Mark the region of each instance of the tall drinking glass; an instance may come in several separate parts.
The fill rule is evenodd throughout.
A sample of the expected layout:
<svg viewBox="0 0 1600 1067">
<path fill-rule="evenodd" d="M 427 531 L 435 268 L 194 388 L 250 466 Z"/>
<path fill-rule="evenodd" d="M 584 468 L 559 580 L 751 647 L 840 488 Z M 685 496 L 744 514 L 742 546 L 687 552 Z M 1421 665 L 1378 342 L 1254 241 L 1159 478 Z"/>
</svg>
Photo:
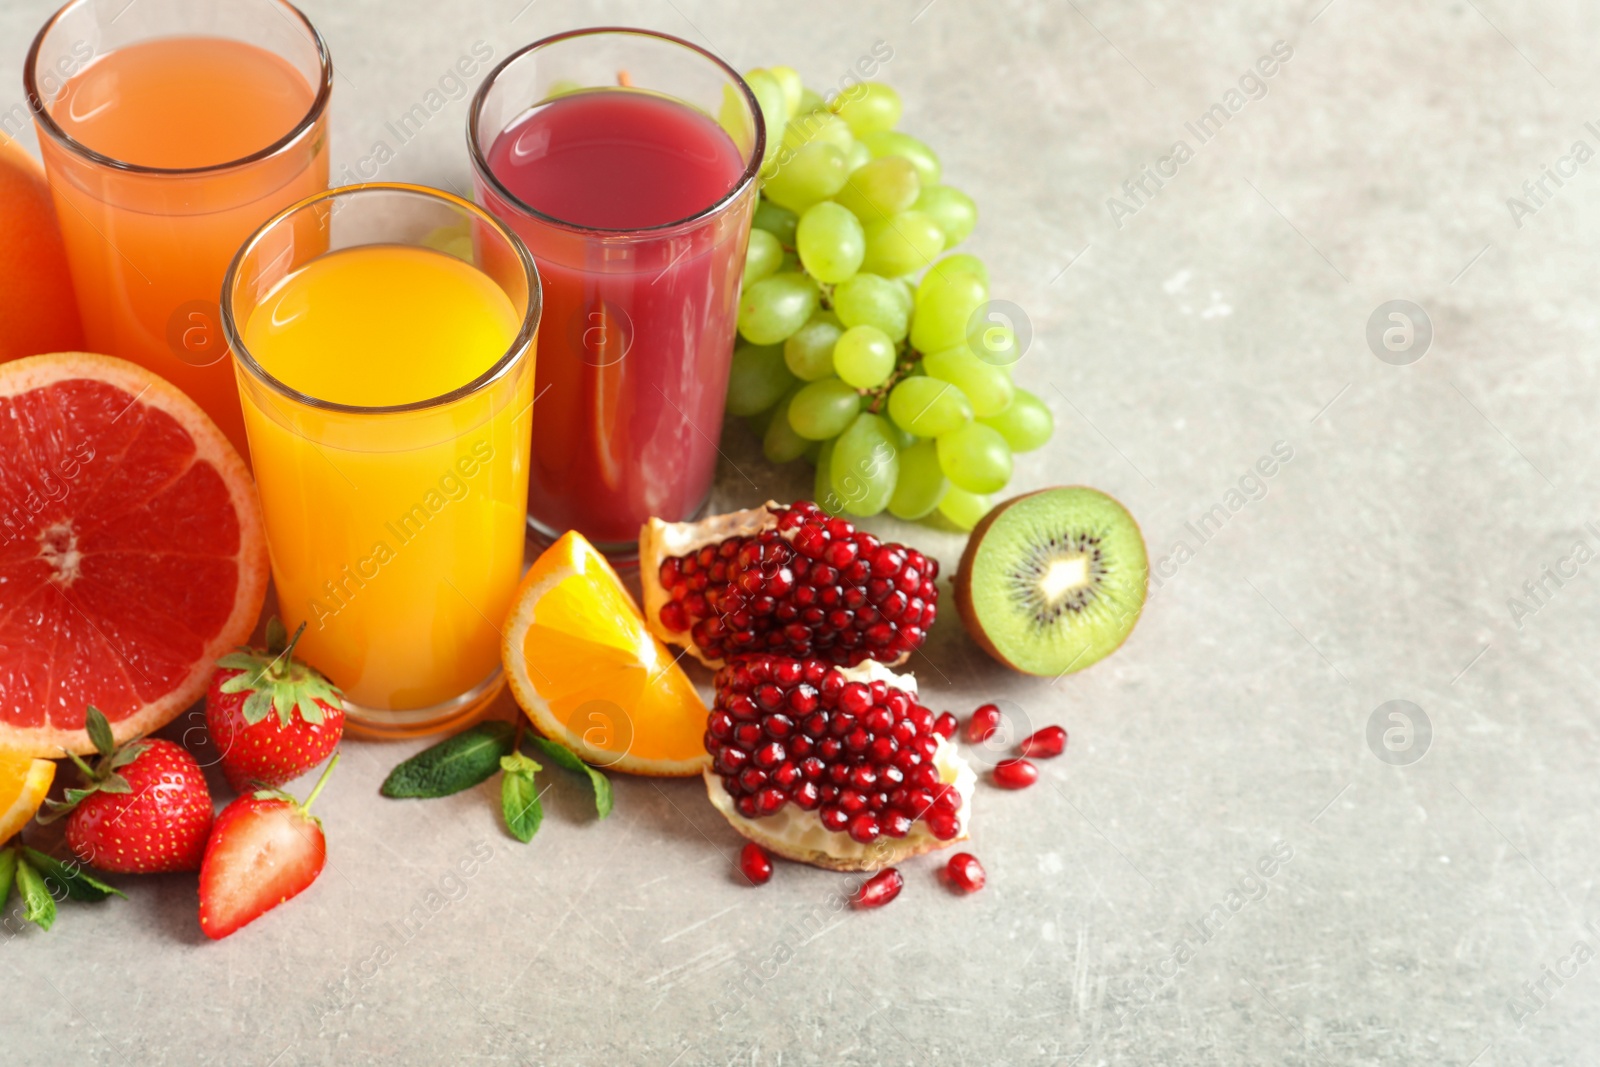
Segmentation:
<svg viewBox="0 0 1600 1067">
<path fill-rule="evenodd" d="M 715 471 L 744 256 L 765 134 L 756 100 L 737 73 L 714 56 L 680 39 L 640 30 L 591 28 L 548 38 L 515 52 L 491 72 L 473 98 L 468 136 L 480 201 L 522 236 L 538 265 L 545 290 L 529 495 L 529 524 L 547 539 L 574 527 L 614 559 L 635 555 L 639 527 L 649 516 L 685 520 L 704 507 Z"/>
<path fill-rule="evenodd" d="M 230 260 L 241 243 L 272 213 L 328 187 L 327 112 L 333 69 L 322 39 L 298 9 L 280 0 L 73 0 L 48 21 L 35 38 L 25 63 L 24 80 L 66 247 L 89 348 L 132 360 L 173 382 L 199 403 L 242 453 L 248 455 L 238 395 L 217 321 L 217 293 Z"/>
<path fill-rule="evenodd" d="M 232 352 L 261 501 L 281 615 L 290 629 L 307 624 L 298 650 L 344 689 L 349 723 L 370 733 L 405 735 L 443 729 L 477 712 L 500 688 L 500 632 L 522 569 L 539 287 L 535 265 L 518 239 L 492 217 L 457 197 L 416 186 L 378 183 L 342 187 L 295 205 L 267 222 L 238 252 L 223 283 L 221 312 L 224 335 Z"/>
</svg>

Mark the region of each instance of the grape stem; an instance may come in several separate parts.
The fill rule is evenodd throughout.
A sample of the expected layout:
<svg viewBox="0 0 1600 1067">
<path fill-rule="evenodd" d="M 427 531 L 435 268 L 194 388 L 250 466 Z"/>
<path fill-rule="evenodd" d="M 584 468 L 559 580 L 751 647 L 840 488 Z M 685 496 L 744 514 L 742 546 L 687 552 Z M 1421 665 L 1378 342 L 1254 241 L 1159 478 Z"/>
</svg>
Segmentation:
<svg viewBox="0 0 1600 1067">
<path fill-rule="evenodd" d="M 885 381 L 875 388 L 857 391 L 864 399 L 871 398 L 866 405 L 866 412 L 876 415 L 880 414 L 890 392 L 900 381 L 909 376 L 921 358 L 921 354 L 908 345 L 906 353 L 897 364 L 896 368 Z"/>
</svg>

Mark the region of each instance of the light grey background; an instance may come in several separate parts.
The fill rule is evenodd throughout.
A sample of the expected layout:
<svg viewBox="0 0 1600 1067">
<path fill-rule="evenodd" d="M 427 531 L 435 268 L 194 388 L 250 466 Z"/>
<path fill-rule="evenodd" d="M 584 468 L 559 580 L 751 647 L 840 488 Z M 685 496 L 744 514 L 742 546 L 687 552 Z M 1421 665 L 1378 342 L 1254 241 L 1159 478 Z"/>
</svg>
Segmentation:
<svg viewBox="0 0 1600 1067">
<path fill-rule="evenodd" d="M 124 879 L 131 901 L 67 906 L 54 933 L 25 932 L 0 944 L 0 1061 L 112 1064 L 514 1063 L 1441 1064 L 1488 1066 L 1595 1063 L 1599 969 L 1575 943 L 1597 949 L 1595 578 L 1587 566 L 1515 621 L 1507 601 L 1595 533 L 1596 230 L 1600 161 L 1582 167 L 1519 225 L 1505 203 L 1579 140 L 1600 151 L 1595 7 L 1580 0 L 1309 0 L 1294 2 L 809 3 L 318 0 L 305 5 L 336 56 L 334 168 L 353 163 L 479 39 L 501 57 L 527 40 L 586 23 L 644 24 L 711 46 L 740 68 L 788 61 L 821 90 L 880 39 L 895 50 L 884 75 L 906 98 L 904 128 L 926 139 L 983 212 L 969 247 L 991 263 L 994 293 L 1026 309 L 1036 337 L 1016 376 L 1055 410 L 1056 440 L 1018 463 L 1015 489 L 1088 482 L 1129 505 L 1159 561 L 1183 538 L 1197 551 L 1162 582 L 1127 647 L 1098 667 L 1053 683 L 1007 674 L 966 639 L 949 603 L 918 666 L 931 704 L 960 712 L 1002 696 L 1033 724 L 1065 723 L 1073 740 L 1028 792 L 981 791 L 972 848 L 989 868 L 990 888 L 964 899 L 940 886 L 932 858 L 908 863 L 902 899 L 875 914 L 826 911 L 850 878 L 785 864 L 761 890 L 740 886 L 730 865 L 739 844 L 694 783 L 618 778 L 616 815 L 596 825 L 584 788 L 555 771 L 545 829 L 525 848 L 501 833 L 490 788 L 431 803 L 383 801 L 376 785 L 410 747 L 353 743 L 320 805 L 330 835 L 331 867 L 305 897 L 221 944 L 200 937 L 193 877 Z M 467 189 L 463 101 L 452 102 L 381 176 Z M 730 507 L 807 492 L 804 468 L 773 470 L 743 427 L 729 426 L 717 497 Z M 1380 361 L 1366 344 L 1368 315 L 1391 299 L 1421 304 L 1434 326 L 1431 350 L 1407 367 Z M 1432 738 L 1420 761 L 1383 763 L 1367 745 L 1369 717 L 1391 699 L 1423 708 Z M 1281 39 L 1294 55 L 1208 144 L 1186 129 Z M 8 0 L 0 14 L 0 105 L 19 98 L 23 51 L 54 0 Z M 1195 154 L 1151 201 L 1115 225 L 1106 201 L 1183 138 Z M 1256 500 L 1227 512 L 1228 494 L 1279 441 L 1293 451 Z M 427 912 L 428 895 L 480 841 L 493 852 L 447 906 Z M 870 525 L 955 564 L 961 539 L 883 520 Z M 1168 960 L 1216 904 L 1229 918 L 1180 966 Z M 1185 526 L 1219 503 L 1228 519 L 1202 546 Z M 1293 855 L 1267 879 L 1249 875 L 1274 846 Z M 397 927 L 420 904 L 427 919 L 407 938 Z M 822 933 L 796 932 L 820 908 Z"/>
</svg>

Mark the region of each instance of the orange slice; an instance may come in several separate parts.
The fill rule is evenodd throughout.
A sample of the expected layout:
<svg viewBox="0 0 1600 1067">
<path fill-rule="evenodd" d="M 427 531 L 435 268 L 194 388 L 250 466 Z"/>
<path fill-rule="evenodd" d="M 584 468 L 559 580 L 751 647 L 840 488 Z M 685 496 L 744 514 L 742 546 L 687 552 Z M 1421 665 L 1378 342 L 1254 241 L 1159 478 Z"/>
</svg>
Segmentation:
<svg viewBox="0 0 1600 1067">
<path fill-rule="evenodd" d="M 504 629 L 503 661 L 514 697 L 540 732 L 568 746 L 591 765 L 630 773 L 657 776 L 693 776 L 710 764 L 703 741 L 708 711 L 696 689 L 667 648 L 651 634 L 640 611 L 613 569 L 583 536 L 574 531 L 564 535 L 539 557 L 522 581 Z"/>
<path fill-rule="evenodd" d="M 34 816 L 42 804 L 54 778 L 55 764 L 50 760 L 0 754 L 0 846 L 18 833 Z"/>
</svg>

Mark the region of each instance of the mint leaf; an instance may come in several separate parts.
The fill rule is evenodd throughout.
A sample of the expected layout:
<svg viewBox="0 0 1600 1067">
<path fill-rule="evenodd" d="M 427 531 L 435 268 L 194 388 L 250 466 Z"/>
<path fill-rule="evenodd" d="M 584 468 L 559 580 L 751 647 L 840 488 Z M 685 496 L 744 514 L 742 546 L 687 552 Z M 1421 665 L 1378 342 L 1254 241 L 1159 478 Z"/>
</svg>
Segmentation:
<svg viewBox="0 0 1600 1067">
<path fill-rule="evenodd" d="M 502 781 L 502 814 L 509 832 L 523 843 L 528 843 L 540 828 L 543 815 L 535 780 L 535 773 L 544 768 L 520 752 L 504 756 L 499 762 L 504 774 Z"/>
<path fill-rule="evenodd" d="M 18 857 L 16 849 L 12 848 L 0 848 L 0 912 L 3 912 L 13 886 Z"/>
<path fill-rule="evenodd" d="M 86 902 L 100 902 L 113 895 L 126 899 L 126 895 L 114 887 L 95 879 L 76 859 L 66 864 L 36 849 L 24 847 L 25 860 L 43 876 L 53 898 L 56 894 L 56 886 L 69 899 Z"/>
<path fill-rule="evenodd" d="M 427 798 L 448 796 L 478 785 L 489 778 L 500 766 L 500 759 L 512 751 L 515 731 L 512 724 L 504 721 L 490 721 L 480 723 L 425 750 L 395 767 L 379 789 L 382 795 L 393 798 Z"/>
<path fill-rule="evenodd" d="M 56 918 L 56 904 L 43 879 L 24 859 L 19 858 L 16 863 L 16 881 L 24 903 L 24 919 L 34 923 L 48 932 Z"/>
<path fill-rule="evenodd" d="M 613 808 L 613 794 L 610 782 L 602 773 L 585 763 L 571 750 L 548 738 L 535 735 L 531 738 L 545 751 L 556 764 L 566 770 L 587 775 L 593 788 L 598 816 L 602 820 L 609 815 Z"/>
</svg>

